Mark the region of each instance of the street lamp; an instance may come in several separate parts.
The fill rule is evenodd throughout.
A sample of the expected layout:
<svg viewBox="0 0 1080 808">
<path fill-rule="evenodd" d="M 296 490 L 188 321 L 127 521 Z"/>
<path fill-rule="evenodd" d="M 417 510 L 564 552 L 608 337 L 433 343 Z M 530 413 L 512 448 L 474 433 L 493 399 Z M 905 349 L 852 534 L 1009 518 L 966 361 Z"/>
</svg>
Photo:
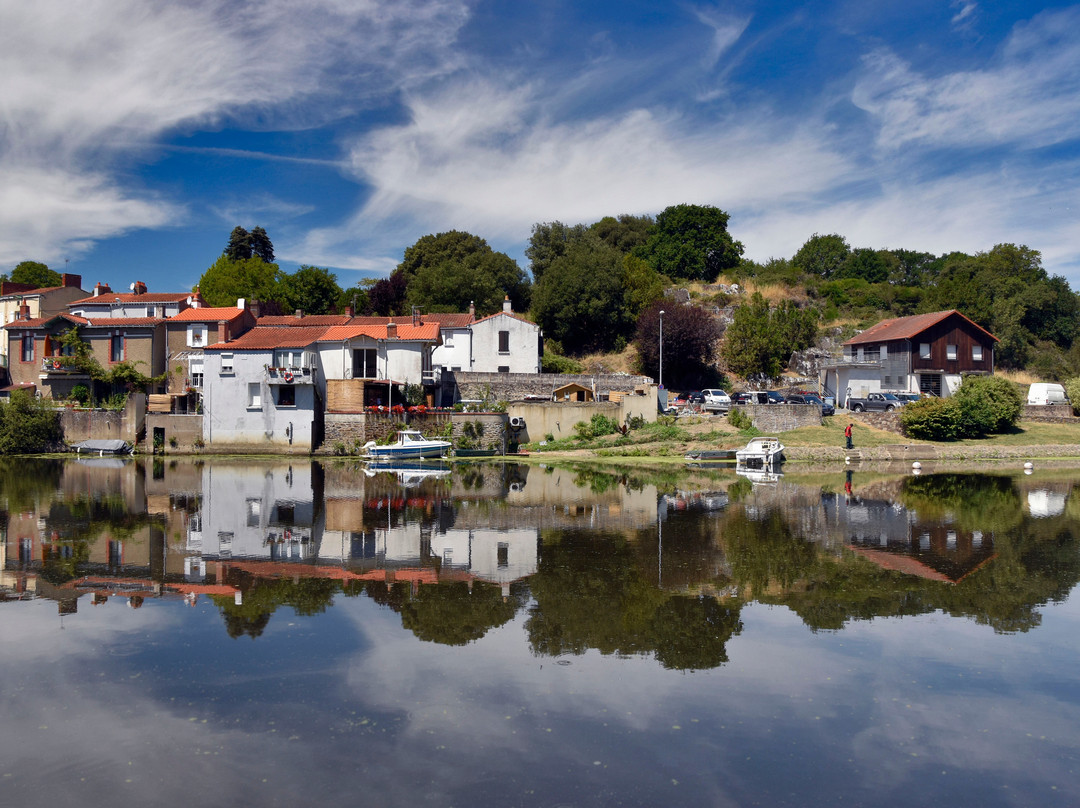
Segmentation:
<svg viewBox="0 0 1080 808">
<path fill-rule="evenodd" d="M 663 318 L 665 311 L 660 309 L 659 314 L 659 385 L 660 389 L 663 389 Z"/>
</svg>

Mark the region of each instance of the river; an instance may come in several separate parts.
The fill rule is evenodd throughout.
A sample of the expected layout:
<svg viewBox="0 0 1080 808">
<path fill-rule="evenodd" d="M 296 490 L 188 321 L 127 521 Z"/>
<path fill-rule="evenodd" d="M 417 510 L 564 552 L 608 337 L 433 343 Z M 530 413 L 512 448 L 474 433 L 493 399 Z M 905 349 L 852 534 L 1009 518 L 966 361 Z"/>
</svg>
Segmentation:
<svg viewBox="0 0 1080 808">
<path fill-rule="evenodd" d="M 1080 469 L 992 470 L 979 473 L 865 469 L 794 473 L 751 480 L 725 467 L 674 469 L 485 464 L 380 470 L 347 460 L 0 460 L 3 549 L 0 606 L 0 802 L 5 805 L 217 805 L 798 806 L 1072 806 L 1080 803 L 1080 600 Z"/>
</svg>

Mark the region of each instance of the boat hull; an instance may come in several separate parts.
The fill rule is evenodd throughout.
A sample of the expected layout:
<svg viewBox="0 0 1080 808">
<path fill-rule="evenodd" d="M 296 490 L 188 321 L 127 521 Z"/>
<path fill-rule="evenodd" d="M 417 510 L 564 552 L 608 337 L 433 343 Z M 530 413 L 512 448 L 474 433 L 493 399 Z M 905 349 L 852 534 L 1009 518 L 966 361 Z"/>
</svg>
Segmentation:
<svg viewBox="0 0 1080 808">
<path fill-rule="evenodd" d="M 429 446 L 380 446 L 369 449 L 369 453 L 374 457 L 381 460 L 394 459 L 439 458 L 447 451 L 449 444 L 445 445 L 440 444 Z"/>
</svg>

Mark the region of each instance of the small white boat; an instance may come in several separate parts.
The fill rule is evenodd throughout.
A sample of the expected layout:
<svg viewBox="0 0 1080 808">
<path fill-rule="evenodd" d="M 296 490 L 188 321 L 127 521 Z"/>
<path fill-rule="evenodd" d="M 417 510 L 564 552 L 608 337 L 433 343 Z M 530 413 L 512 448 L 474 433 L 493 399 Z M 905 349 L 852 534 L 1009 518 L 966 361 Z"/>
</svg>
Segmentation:
<svg viewBox="0 0 1080 808">
<path fill-rule="evenodd" d="M 777 466 L 784 461 L 783 453 L 784 447 L 776 437 L 758 437 L 750 440 L 746 447 L 736 452 L 737 464 L 751 468 L 760 468 Z"/>
<path fill-rule="evenodd" d="M 402 430 L 397 433 L 397 440 L 389 444 L 378 445 L 373 441 L 369 441 L 363 448 L 368 455 L 374 458 L 382 460 L 389 459 L 441 457 L 452 446 L 451 442 L 445 440 L 425 438 L 418 430 Z"/>
</svg>

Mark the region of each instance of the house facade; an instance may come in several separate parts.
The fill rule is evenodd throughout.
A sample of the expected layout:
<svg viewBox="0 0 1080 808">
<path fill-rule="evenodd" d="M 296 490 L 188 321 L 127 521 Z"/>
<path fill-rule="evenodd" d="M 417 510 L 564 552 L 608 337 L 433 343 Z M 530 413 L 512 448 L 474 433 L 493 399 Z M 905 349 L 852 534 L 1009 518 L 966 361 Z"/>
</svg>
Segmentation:
<svg viewBox="0 0 1080 808">
<path fill-rule="evenodd" d="M 471 363 L 468 369 L 473 372 L 525 373 L 540 373 L 543 348 L 540 329 L 538 325 L 512 312 L 509 299 L 506 299 L 503 311 L 481 319 L 471 325 L 472 343 Z"/>
<path fill-rule="evenodd" d="M 237 338 L 208 345 L 204 352 L 203 404 L 203 441 L 207 446 L 309 453 L 321 440 L 323 406 L 319 391 L 319 373 L 316 342 L 328 329 L 317 326 L 309 328 L 256 327 Z"/>
<path fill-rule="evenodd" d="M 64 273 L 61 286 L 40 288 L 27 284 L 22 284 L 5 281 L 0 282 L 0 324 L 9 324 L 20 318 L 20 311 L 27 315 L 22 319 L 36 319 L 47 318 L 65 311 L 71 301 L 85 297 L 86 293 L 81 288 L 81 275 Z M 0 368 L 8 369 L 12 355 L 6 333 L 0 344 Z M 10 379 L 4 380 L 4 384 L 10 383 Z"/>
<path fill-rule="evenodd" d="M 191 390 L 198 392 L 202 389 L 205 376 L 205 362 L 204 351 L 206 346 L 220 342 L 225 342 L 240 336 L 255 326 L 256 319 L 241 299 L 236 307 L 205 307 L 195 300 L 195 305 L 180 312 L 166 321 L 166 349 L 169 372 L 168 393 L 179 394 Z"/>
<path fill-rule="evenodd" d="M 989 375 L 994 371 L 994 348 L 999 339 L 956 310 L 951 310 L 882 321 L 843 343 L 843 356 L 822 368 L 819 381 L 824 395 L 835 397 L 837 406 L 844 406 L 848 397 L 864 397 L 871 392 L 913 392 L 945 397 L 952 395 L 960 385 L 964 376 L 976 374 Z"/>
</svg>

